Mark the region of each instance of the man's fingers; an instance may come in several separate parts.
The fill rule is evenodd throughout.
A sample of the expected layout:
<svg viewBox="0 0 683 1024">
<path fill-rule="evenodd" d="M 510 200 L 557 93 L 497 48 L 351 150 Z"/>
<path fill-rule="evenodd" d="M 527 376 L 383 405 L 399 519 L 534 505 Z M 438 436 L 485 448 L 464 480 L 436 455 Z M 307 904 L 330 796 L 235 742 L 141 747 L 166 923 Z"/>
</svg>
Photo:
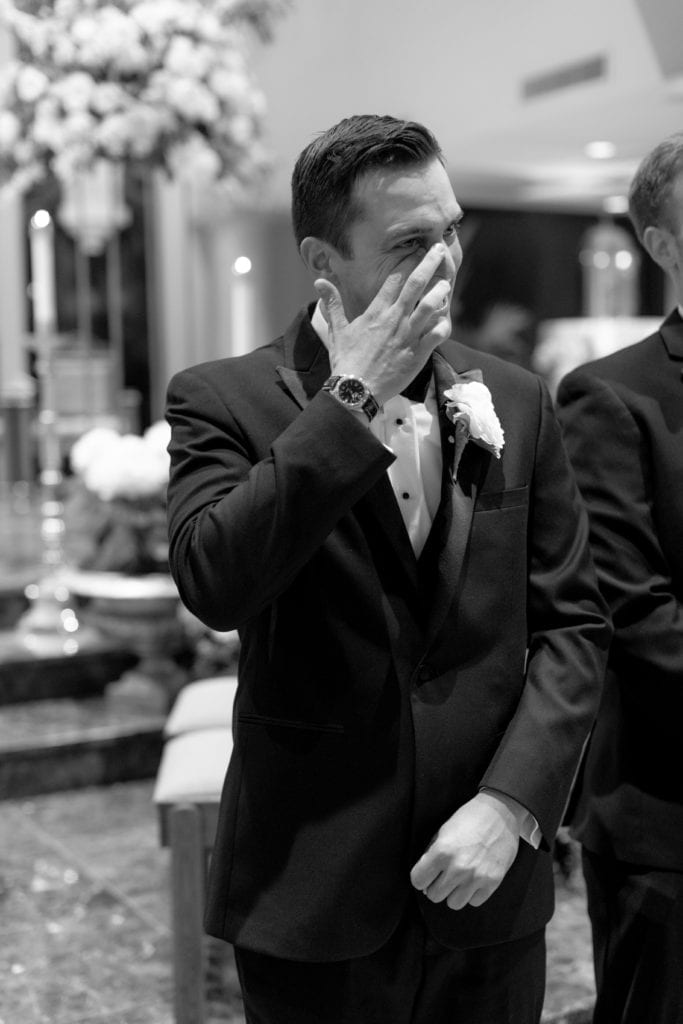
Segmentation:
<svg viewBox="0 0 683 1024">
<path fill-rule="evenodd" d="M 413 886 L 420 891 L 424 891 L 433 883 L 440 873 L 440 868 L 437 867 L 427 851 L 416 863 L 413 867 L 410 873 L 410 879 Z"/>
<path fill-rule="evenodd" d="M 407 278 L 398 297 L 398 302 L 404 309 L 405 314 L 409 316 L 413 311 L 418 302 L 423 298 L 425 290 L 432 280 L 446 254 L 445 246 L 441 242 L 431 247 L 417 266 Z"/>
<path fill-rule="evenodd" d="M 325 319 L 333 333 L 348 326 L 341 297 L 335 285 L 323 277 L 314 281 L 314 287 L 321 301 L 321 310 Z"/>
</svg>

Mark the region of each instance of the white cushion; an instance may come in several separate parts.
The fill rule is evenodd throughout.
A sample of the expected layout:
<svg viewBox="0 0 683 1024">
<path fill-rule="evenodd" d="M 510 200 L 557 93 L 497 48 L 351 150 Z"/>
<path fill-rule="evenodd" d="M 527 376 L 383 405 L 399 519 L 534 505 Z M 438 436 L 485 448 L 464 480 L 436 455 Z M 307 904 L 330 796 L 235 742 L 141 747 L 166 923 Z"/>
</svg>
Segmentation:
<svg viewBox="0 0 683 1024">
<path fill-rule="evenodd" d="M 169 740 L 164 747 L 153 795 L 154 802 L 159 804 L 218 801 L 220 796 L 232 749 L 231 730 L 224 728 L 213 728 L 181 734 Z"/>
<path fill-rule="evenodd" d="M 237 678 L 233 676 L 217 676 L 188 683 L 180 691 L 165 723 L 164 734 L 168 738 L 187 732 L 218 727 L 230 727 L 232 720 L 232 709 L 237 686 Z"/>
</svg>

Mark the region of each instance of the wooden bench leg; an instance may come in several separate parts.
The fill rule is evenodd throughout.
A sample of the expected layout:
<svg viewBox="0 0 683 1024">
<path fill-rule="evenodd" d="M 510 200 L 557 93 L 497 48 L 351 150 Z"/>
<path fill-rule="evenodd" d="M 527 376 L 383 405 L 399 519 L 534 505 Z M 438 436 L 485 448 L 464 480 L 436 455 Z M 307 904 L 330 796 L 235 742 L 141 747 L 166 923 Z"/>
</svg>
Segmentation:
<svg viewBox="0 0 683 1024">
<path fill-rule="evenodd" d="M 171 856 L 171 877 L 174 977 L 175 1024 L 205 1024 L 205 1004 L 204 991 L 205 977 L 203 917 L 206 883 L 206 868 L 201 811 L 194 805 L 182 804 L 172 808 L 169 813 L 169 829 Z"/>
</svg>

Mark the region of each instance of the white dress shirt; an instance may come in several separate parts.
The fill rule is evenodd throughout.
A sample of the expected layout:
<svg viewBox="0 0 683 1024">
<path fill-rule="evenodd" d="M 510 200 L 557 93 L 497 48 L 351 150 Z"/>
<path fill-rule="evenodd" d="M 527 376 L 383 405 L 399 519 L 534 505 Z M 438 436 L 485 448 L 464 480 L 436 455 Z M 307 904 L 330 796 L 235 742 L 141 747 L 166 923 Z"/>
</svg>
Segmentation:
<svg viewBox="0 0 683 1024">
<path fill-rule="evenodd" d="M 387 471 L 415 554 L 419 557 L 428 535 L 440 501 L 442 468 L 441 442 L 434 380 L 429 383 L 425 403 L 413 402 L 400 394 L 389 399 L 369 424 L 369 430 L 397 457 Z M 515 800 L 496 790 L 482 788 L 482 792 L 489 792 L 503 801 L 516 817 L 521 838 L 537 849 L 540 844 L 541 832 L 535 817 Z M 328 325 L 317 303 L 312 318 L 312 325 L 324 345 L 328 348 Z"/>
<path fill-rule="evenodd" d="M 433 381 L 429 385 L 425 403 L 413 402 L 401 395 L 389 399 L 372 420 L 369 430 L 397 457 L 387 471 L 415 554 L 419 557 L 427 538 L 440 501 L 442 465 L 441 443 L 435 389 Z M 328 326 L 317 303 L 312 319 L 312 326 L 327 348 Z"/>
</svg>

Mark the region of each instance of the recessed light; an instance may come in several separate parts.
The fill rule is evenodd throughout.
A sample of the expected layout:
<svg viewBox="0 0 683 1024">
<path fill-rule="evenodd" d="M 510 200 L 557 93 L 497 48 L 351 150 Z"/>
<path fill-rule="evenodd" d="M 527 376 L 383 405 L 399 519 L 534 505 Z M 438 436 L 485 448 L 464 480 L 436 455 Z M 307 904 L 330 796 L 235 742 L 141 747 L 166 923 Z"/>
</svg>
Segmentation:
<svg viewBox="0 0 683 1024">
<path fill-rule="evenodd" d="M 605 140 L 595 140 L 585 145 L 584 149 L 585 155 L 592 159 L 609 159 L 615 156 L 616 152 L 616 146 L 612 142 Z"/>
</svg>

